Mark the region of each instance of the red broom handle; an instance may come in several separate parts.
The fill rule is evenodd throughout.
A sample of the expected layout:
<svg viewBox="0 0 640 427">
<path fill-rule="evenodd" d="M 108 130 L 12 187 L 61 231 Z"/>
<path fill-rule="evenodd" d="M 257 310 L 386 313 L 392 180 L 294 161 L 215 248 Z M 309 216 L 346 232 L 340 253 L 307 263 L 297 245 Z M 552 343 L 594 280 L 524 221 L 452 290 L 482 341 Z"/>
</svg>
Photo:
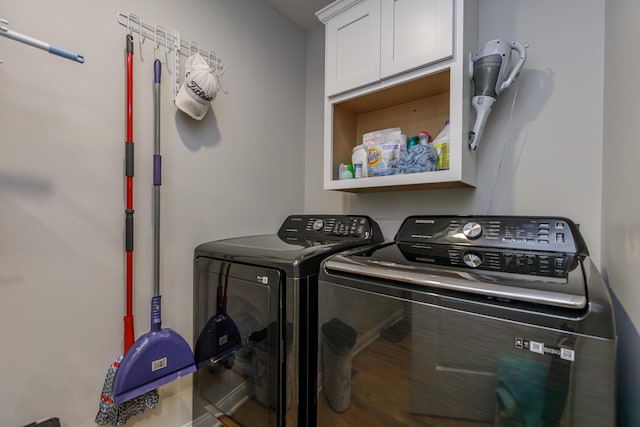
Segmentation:
<svg viewBox="0 0 640 427">
<path fill-rule="evenodd" d="M 124 318 L 124 353 L 126 353 L 133 344 L 135 339 L 134 329 L 133 308 L 133 196 L 133 96 L 133 35 L 127 34 L 127 103 L 126 107 L 127 111 L 127 139 L 125 143 L 125 150 L 126 156 L 125 160 L 126 188 L 126 209 L 125 213 L 126 235 L 126 314 Z"/>
</svg>

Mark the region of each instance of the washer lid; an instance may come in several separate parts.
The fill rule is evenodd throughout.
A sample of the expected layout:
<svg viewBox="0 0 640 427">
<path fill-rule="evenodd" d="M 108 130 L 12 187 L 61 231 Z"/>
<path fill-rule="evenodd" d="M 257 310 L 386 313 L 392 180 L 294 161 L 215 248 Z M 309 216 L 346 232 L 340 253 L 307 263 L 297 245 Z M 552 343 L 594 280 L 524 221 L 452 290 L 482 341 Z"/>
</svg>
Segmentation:
<svg viewBox="0 0 640 427">
<path fill-rule="evenodd" d="M 294 277 L 317 275 L 321 261 L 333 254 L 348 249 L 382 241 L 382 234 L 378 225 L 367 216 L 327 215 L 291 215 L 284 221 L 277 234 L 238 237 L 201 244 L 195 250 L 195 258 L 202 256 L 245 263 L 260 266 L 277 268 Z"/>
<path fill-rule="evenodd" d="M 507 272 L 500 269 L 481 270 L 464 264 L 456 266 L 439 262 L 433 247 L 423 253 L 424 259 L 408 257 L 405 251 L 401 250 L 400 244 L 395 243 L 333 256 L 325 262 L 325 268 L 330 275 L 333 271 L 432 288 L 485 296 L 502 300 L 514 300 L 544 305 L 574 309 L 584 309 L 588 302 L 585 279 L 580 258 L 574 258 L 567 264 L 562 277 Z M 475 265 L 478 261 L 477 256 L 484 261 L 486 253 L 479 251 L 468 260 Z M 436 249 L 447 251 L 455 251 L 454 246 Z"/>
</svg>

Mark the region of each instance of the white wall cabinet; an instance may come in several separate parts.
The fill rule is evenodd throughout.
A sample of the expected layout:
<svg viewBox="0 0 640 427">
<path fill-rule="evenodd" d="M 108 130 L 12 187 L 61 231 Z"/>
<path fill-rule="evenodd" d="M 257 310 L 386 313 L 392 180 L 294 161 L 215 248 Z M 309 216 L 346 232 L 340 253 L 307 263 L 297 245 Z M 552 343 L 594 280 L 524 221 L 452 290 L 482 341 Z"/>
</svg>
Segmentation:
<svg viewBox="0 0 640 427">
<path fill-rule="evenodd" d="M 453 53 L 453 2 L 449 0 L 381 0 L 380 7 L 380 77 L 385 78 L 415 68 L 451 57 Z"/>
<path fill-rule="evenodd" d="M 326 29 L 325 82 L 325 87 L 329 94 L 334 94 L 373 82 L 380 78 L 380 4 L 378 0 L 360 2 L 347 9 L 335 16 L 327 22 Z"/>
<path fill-rule="evenodd" d="M 318 17 L 326 26 L 325 84 L 327 95 L 334 95 L 415 68 L 451 57 L 453 49 L 453 2 L 449 0 L 341 0 L 333 3 L 318 13 Z"/>
<path fill-rule="evenodd" d="M 471 83 L 468 72 L 469 54 L 477 52 L 477 26 L 478 0 L 338 0 L 316 14 L 325 25 L 325 94 L 324 153 L 324 189 L 356 192 L 475 186 L 475 152 L 470 151 L 467 144 L 471 112 Z M 408 137 L 426 129 L 434 138 L 442 128 L 446 120 L 450 120 L 450 169 L 429 172 L 339 180 L 337 175 L 339 163 L 350 163 L 353 146 L 361 144 L 363 133 L 398 126 Z"/>
</svg>

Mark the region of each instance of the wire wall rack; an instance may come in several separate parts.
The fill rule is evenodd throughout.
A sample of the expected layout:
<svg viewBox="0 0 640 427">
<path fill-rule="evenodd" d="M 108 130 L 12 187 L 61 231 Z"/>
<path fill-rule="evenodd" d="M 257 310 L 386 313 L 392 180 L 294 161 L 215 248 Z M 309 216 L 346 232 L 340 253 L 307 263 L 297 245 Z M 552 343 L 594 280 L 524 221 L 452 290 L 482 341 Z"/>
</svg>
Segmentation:
<svg viewBox="0 0 640 427">
<path fill-rule="evenodd" d="M 138 43 L 140 47 L 147 40 L 154 42 L 154 51 L 162 46 L 165 48 L 165 55 L 167 64 L 169 64 L 169 55 L 173 54 L 173 62 L 174 96 L 178 93 L 180 86 L 180 68 L 181 56 L 188 57 L 197 52 L 202 56 L 209 65 L 211 72 L 217 73 L 218 81 L 225 71 L 225 66 L 223 61 L 214 50 L 206 50 L 201 48 L 197 42 L 190 40 L 184 40 L 178 30 L 170 31 L 161 25 L 151 25 L 143 21 L 141 17 L 133 13 L 125 13 L 119 12 L 117 16 L 117 22 L 126 28 L 129 34 L 138 33 Z"/>
</svg>

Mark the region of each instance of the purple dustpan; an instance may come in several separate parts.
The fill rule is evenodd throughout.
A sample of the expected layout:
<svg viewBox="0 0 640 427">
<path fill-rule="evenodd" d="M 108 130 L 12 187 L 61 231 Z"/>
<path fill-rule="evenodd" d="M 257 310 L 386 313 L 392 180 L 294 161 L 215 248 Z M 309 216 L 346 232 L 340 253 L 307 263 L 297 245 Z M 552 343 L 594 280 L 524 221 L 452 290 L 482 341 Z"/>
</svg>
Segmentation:
<svg viewBox="0 0 640 427">
<path fill-rule="evenodd" d="M 151 331 L 139 337 L 123 358 L 118 368 L 113 385 L 113 397 L 116 404 L 120 404 L 194 372 L 196 368 L 193 355 L 187 342 L 177 333 L 169 328 L 161 329 L 161 296 L 154 296 L 152 300 L 151 317 Z"/>
</svg>

